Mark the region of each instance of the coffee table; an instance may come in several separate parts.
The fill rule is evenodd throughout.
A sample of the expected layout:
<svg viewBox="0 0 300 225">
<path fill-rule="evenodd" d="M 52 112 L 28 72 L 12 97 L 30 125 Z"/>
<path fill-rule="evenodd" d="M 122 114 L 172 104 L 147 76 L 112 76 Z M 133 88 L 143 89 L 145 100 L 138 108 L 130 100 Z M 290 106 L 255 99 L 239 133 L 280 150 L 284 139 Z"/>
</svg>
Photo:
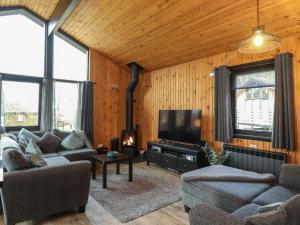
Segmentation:
<svg viewBox="0 0 300 225">
<path fill-rule="evenodd" d="M 124 162 L 128 162 L 129 168 L 129 176 L 128 178 L 129 182 L 132 182 L 133 178 L 132 177 L 132 170 L 133 172 L 132 163 L 132 158 L 122 153 L 118 153 L 117 157 L 113 158 L 108 157 L 106 154 L 96 155 L 92 156 L 93 169 L 92 172 L 92 177 L 95 181 L 96 177 L 96 163 L 99 162 L 102 164 L 103 185 L 103 189 L 107 187 L 107 165 L 109 164 L 116 163 L 116 174 L 120 174 L 120 163 Z"/>
</svg>

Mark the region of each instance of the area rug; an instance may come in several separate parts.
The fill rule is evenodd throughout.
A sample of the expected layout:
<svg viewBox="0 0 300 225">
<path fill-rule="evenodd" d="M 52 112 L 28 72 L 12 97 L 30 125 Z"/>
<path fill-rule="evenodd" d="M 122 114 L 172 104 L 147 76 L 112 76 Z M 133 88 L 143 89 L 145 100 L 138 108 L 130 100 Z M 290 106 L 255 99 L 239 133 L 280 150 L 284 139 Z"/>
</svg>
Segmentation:
<svg viewBox="0 0 300 225">
<path fill-rule="evenodd" d="M 133 169 L 133 182 L 128 182 L 128 165 L 121 164 L 121 174 L 116 176 L 115 165 L 109 165 L 107 173 L 107 189 L 102 189 L 102 174 L 99 173 L 96 180 L 92 180 L 90 191 L 91 196 L 109 212 L 120 221 L 124 223 L 144 215 L 173 203 L 180 199 L 179 189 L 180 185 L 180 176 L 169 171 L 151 166 L 149 168 L 143 165 L 134 164 Z"/>
</svg>

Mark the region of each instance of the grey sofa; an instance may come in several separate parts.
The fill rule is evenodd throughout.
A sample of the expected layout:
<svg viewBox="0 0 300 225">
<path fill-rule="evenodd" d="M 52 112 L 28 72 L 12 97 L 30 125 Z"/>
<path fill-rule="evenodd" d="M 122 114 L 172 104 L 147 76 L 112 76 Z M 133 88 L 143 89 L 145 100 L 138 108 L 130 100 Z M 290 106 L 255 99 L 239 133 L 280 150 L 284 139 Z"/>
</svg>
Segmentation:
<svg viewBox="0 0 300 225">
<path fill-rule="evenodd" d="M 189 211 L 191 225 L 228 225 L 257 224 L 250 221 L 263 216 L 265 220 L 273 219 L 277 216 L 271 213 L 264 215 L 256 213 L 257 208 L 277 202 L 285 202 L 282 207 L 284 214 L 284 221 L 277 220 L 269 224 L 288 225 L 300 225 L 300 220 L 299 216 L 300 210 L 300 165 L 284 164 L 281 169 L 278 185 L 255 183 L 223 182 L 197 181 L 187 182 L 183 182 L 182 189 L 182 197 L 185 205 L 192 210 Z M 269 223 L 260 223 L 264 225 Z M 293 198 L 297 198 L 295 201 Z"/>
<path fill-rule="evenodd" d="M 3 212 L 6 225 L 11 225 L 28 220 L 34 220 L 56 213 L 67 210 L 78 208 L 80 212 L 84 212 L 88 199 L 91 174 L 91 162 L 89 160 L 92 155 L 96 154 L 95 150 L 85 147 L 86 148 L 69 151 L 60 149 L 57 153 L 44 154 L 43 156 L 48 166 L 29 168 L 31 169 L 4 172 L 4 181 L 1 193 Z M 38 135 L 42 135 L 41 131 Z"/>
</svg>

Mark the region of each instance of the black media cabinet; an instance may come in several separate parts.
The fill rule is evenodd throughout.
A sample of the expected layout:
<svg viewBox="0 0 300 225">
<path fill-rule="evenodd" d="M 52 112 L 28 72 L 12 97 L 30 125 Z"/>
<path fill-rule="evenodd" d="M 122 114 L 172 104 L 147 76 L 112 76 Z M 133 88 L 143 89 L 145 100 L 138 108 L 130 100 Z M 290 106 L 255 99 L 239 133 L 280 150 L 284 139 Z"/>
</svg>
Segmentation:
<svg viewBox="0 0 300 225">
<path fill-rule="evenodd" d="M 163 167 L 172 169 L 182 173 L 194 170 L 208 165 L 208 162 L 204 152 L 202 150 L 201 145 L 194 145 L 188 144 L 178 143 L 167 141 L 152 141 L 147 143 L 147 164 L 149 167 L 149 163 L 155 163 Z"/>
</svg>

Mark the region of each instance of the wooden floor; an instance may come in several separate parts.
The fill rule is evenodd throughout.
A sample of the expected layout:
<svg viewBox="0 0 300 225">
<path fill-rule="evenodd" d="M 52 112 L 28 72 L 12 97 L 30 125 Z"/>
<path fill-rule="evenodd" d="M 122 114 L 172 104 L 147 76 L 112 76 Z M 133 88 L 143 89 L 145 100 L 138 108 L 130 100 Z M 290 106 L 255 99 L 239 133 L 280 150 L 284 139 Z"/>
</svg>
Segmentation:
<svg viewBox="0 0 300 225">
<path fill-rule="evenodd" d="M 18 225 L 57 225 L 189 225 L 188 214 L 185 213 L 182 201 L 177 202 L 173 204 L 136 219 L 125 223 L 120 222 L 109 213 L 96 201 L 90 196 L 85 213 L 71 212 L 63 213 L 58 215 L 52 216 L 42 221 L 35 222 L 31 221 L 20 223 Z M 3 218 L 1 215 L 0 220 L 0 225 L 4 225 Z"/>
</svg>

